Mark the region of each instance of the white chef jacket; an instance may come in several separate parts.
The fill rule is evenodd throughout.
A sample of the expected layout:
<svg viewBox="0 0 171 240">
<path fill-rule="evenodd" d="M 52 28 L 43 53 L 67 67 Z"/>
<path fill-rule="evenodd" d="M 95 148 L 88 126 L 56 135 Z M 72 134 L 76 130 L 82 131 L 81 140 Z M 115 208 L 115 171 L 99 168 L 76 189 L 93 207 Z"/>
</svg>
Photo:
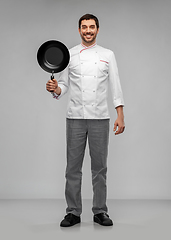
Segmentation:
<svg viewBox="0 0 171 240">
<path fill-rule="evenodd" d="M 54 98 L 59 99 L 69 90 L 69 98 L 67 110 L 66 115 L 67 118 L 78 119 L 106 119 L 110 118 L 107 101 L 108 93 L 108 81 L 110 84 L 114 107 L 116 107 L 124 104 L 123 96 L 119 78 L 117 65 L 114 54 L 111 50 L 98 46 L 96 43 L 88 47 L 87 47 L 82 44 L 76 46 L 69 50 L 70 52 L 70 61 L 66 69 L 60 73 L 58 81 L 58 85 L 61 89 L 61 93 L 59 96 L 55 93 L 52 94 Z"/>
</svg>

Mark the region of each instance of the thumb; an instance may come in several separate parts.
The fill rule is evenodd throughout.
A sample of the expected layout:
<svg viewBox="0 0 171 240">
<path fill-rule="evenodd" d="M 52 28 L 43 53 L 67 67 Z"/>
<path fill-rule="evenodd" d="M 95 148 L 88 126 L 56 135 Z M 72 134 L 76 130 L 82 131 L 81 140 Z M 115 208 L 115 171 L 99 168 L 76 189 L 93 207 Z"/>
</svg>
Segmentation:
<svg viewBox="0 0 171 240">
<path fill-rule="evenodd" d="M 113 131 L 116 131 L 117 125 L 118 125 L 116 121 L 115 120 L 114 127 Z"/>
<path fill-rule="evenodd" d="M 56 79 L 54 79 L 52 80 L 55 87 L 57 88 L 58 87 L 58 83 Z"/>
</svg>

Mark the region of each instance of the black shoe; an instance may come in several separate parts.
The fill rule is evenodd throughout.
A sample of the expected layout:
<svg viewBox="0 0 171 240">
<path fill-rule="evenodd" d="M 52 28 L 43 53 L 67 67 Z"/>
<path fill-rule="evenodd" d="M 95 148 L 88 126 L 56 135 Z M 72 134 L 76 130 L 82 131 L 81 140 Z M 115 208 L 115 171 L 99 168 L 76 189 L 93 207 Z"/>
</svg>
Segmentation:
<svg viewBox="0 0 171 240">
<path fill-rule="evenodd" d="M 94 222 L 95 222 L 101 225 L 106 226 L 112 226 L 113 224 L 112 220 L 110 219 L 108 214 L 106 213 L 101 213 L 94 215 Z"/>
<path fill-rule="evenodd" d="M 75 215 L 71 213 L 70 213 L 68 214 L 67 214 L 61 222 L 60 225 L 62 227 L 69 227 L 81 222 L 81 221 L 80 217 Z"/>
</svg>

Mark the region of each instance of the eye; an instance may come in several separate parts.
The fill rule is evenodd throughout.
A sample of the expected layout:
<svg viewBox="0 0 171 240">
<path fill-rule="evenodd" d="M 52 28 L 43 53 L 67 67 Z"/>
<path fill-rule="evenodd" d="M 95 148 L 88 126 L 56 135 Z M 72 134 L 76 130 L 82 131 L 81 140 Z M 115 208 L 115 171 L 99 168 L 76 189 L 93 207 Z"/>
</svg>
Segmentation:
<svg viewBox="0 0 171 240">
<path fill-rule="evenodd" d="M 82 26 L 82 29 L 86 29 L 86 26 Z"/>
</svg>

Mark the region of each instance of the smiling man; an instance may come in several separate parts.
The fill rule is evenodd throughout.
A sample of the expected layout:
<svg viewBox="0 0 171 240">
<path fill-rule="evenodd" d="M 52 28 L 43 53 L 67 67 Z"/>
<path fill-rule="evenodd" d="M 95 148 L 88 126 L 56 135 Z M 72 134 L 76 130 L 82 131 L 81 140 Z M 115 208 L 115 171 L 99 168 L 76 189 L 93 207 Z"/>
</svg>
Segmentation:
<svg viewBox="0 0 171 240">
<path fill-rule="evenodd" d="M 91 19 L 87 20 L 85 19 L 81 21 L 81 26 L 79 26 L 79 32 L 82 39 L 82 44 L 86 45 L 84 46 L 89 46 L 94 44 L 96 41 L 96 37 L 99 31 L 99 25 L 97 22 L 98 26 L 96 24 L 94 19 Z"/>
<path fill-rule="evenodd" d="M 113 223 L 108 214 L 108 209 L 106 204 L 107 188 L 106 184 L 107 164 L 110 119 L 107 102 L 108 92 L 108 82 L 112 93 L 113 104 L 117 112 L 117 118 L 114 124 L 113 130 L 116 135 L 122 133 L 125 127 L 124 120 L 123 107 L 124 103 L 117 66 L 114 54 L 111 50 L 106 49 L 96 44 L 96 38 L 99 31 L 99 21 L 93 14 L 86 14 L 79 19 L 79 26 L 78 30 L 82 40 L 81 44 L 74 47 L 70 50 L 70 62 L 68 66 L 60 75 L 58 81 L 54 79 L 47 82 L 46 89 L 51 92 L 54 98 L 59 99 L 69 90 L 69 101 L 66 116 L 67 144 L 67 156 L 66 179 L 66 184 L 65 193 L 67 205 L 66 212 L 67 214 L 60 224 L 63 227 L 69 227 L 81 222 L 80 216 L 82 212 L 81 186 L 82 178 L 82 167 L 87 139 L 88 139 L 91 161 L 91 165 L 93 192 L 93 204 L 92 211 L 94 215 L 94 222 L 104 226 L 111 226 Z"/>
</svg>

